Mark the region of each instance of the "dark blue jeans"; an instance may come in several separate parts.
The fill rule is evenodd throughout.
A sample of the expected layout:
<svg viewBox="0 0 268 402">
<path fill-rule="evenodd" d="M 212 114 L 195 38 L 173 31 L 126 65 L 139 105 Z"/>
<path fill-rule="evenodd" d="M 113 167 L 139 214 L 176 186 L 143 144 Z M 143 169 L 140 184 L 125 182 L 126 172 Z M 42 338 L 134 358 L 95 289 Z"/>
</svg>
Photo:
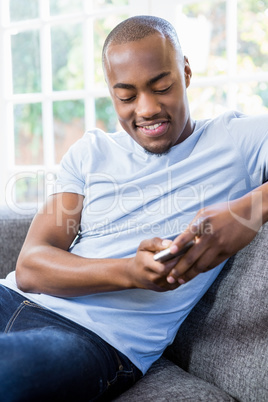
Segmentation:
<svg viewBox="0 0 268 402">
<path fill-rule="evenodd" d="M 27 402 L 34 401 L 71 401 L 75 402 L 84 401 L 109 401 L 133 385 L 142 375 L 139 369 L 124 355 L 107 343 L 96 334 L 69 320 L 26 299 L 12 290 L 0 285 L 0 402 L 23 401 Z"/>
</svg>

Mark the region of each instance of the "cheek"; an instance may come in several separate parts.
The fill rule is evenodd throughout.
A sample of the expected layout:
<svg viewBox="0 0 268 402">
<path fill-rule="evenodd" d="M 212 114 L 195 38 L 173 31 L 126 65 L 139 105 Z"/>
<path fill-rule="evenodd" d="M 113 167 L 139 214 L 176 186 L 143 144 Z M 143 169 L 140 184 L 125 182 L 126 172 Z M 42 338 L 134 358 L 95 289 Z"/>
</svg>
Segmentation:
<svg viewBox="0 0 268 402">
<path fill-rule="evenodd" d="M 173 115 L 173 117 L 175 117 L 184 113 L 185 111 L 185 104 L 186 106 L 185 98 L 184 94 L 180 92 L 176 92 L 173 97 L 169 98 L 168 102 L 166 103 L 166 107 Z"/>
<path fill-rule="evenodd" d="M 114 104 L 114 107 L 119 120 L 122 123 L 126 123 L 131 119 L 133 111 L 131 110 L 133 109 L 128 106 L 130 105 L 122 104 Z"/>
</svg>

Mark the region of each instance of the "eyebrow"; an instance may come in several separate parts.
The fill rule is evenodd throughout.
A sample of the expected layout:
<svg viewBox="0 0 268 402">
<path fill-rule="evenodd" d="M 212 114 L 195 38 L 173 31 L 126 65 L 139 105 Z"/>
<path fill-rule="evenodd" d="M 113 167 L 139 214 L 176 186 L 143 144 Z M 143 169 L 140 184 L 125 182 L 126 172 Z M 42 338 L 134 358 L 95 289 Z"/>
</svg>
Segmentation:
<svg viewBox="0 0 268 402">
<path fill-rule="evenodd" d="M 156 82 L 169 75 L 170 75 L 170 72 L 168 71 L 164 72 L 163 72 L 156 76 L 152 78 L 148 81 L 149 86 L 150 85 Z M 135 86 L 131 84 L 122 83 L 118 83 L 114 85 L 113 88 L 126 89 L 133 89 L 137 88 Z"/>
</svg>

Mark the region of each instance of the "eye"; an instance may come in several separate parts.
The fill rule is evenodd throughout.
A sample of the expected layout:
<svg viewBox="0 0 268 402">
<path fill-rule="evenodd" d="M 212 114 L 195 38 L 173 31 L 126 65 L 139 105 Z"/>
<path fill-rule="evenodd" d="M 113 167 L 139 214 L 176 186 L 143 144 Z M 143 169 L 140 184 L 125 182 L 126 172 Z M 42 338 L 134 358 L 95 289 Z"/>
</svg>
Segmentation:
<svg viewBox="0 0 268 402">
<path fill-rule="evenodd" d="M 122 102 L 126 103 L 130 102 L 135 99 L 135 96 L 131 96 L 133 97 L 125 98 L 119 98 L 118 96 L 118 99 Z"/>
<path fill-rule="evenodd" d="M 172 84 L 166 88 L 162 90 L 157 90 L 154 92 L 159 93 L 166 93 L 172 86 Z"/>
</svg>

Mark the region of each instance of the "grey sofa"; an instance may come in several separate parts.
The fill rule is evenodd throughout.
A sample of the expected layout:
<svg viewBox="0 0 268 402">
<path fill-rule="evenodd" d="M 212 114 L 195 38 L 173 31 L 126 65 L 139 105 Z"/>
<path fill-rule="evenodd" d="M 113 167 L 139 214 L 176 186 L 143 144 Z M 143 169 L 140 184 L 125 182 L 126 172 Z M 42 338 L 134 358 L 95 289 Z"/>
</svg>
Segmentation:
<svg viewBox="0 0 268 402">
<path fill-rule="evenodd" d="M 122 402 L 135 401 L 201 401 L 208 402 L 223 401 L 268 402 L 268 239 L 268 226 L 266 223 L 252 243 L 229 260 L 218 278 L 189 315 L 181 327 L 173 343 L 140 381 L 116 400 Z M 2 278 L 10 271 L 14 269 L 17 257 L 32 218 L 32 213 L 15 213 L 5 208 L 0 208 L 0 232 L 1 238 L 0 261 L 0 274 Z"/>
</svg>

